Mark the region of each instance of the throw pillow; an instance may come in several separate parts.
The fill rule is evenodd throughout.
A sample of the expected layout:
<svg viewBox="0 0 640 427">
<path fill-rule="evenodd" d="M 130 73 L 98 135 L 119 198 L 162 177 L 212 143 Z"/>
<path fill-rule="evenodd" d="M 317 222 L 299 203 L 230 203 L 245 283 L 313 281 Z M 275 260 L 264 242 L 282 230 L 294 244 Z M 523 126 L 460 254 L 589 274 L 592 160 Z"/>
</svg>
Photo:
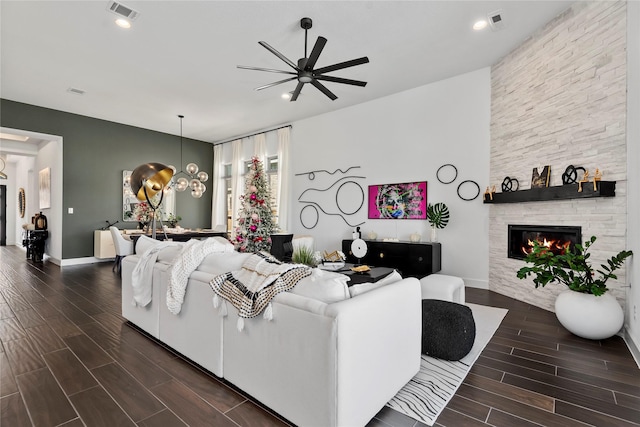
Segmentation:
<svg viewBox="0 0 640 427">
<path fill-rule="evenodd" d="M 206 256 L 202 262 L 197 268 L 196 270 L 208 273 L 217 276 L 228 272 L 240 270 L 245 261 L 251 254 L 250 253 L 228 252 L 223 253 L 213 253 Z"/>
<path fill-rule="evenodd" d="M 403 279 L 401 276 L 395 269 L 392 273 L 382 279 L 376 281 L 378 282 L 357 284 L 350 287 L 349 288 L 350 295 L 352 298 L 360 294 L 365 293 L 370 291 L 381 287 L 398 281 Z"/>
<path fill-rule="evenodd" d="M 314 268 L 311 275 L 300 280 L 290 292 L 299 295 L 318 300 L 327 303 L 332 303 L 344 300 L 350 298 L 350 296 L 347 283 L 349 279 L 346 275 Z"/>
<path fill-rule="evenodd" d="M 166 246 L 158 251 L 157 262 L 171 263 L 176 256 L 180 253 L 183 248 L 184 242 L 164 242 L 142 235 L 136 240 L 135 249 L 136 254 L 143 254 L 152 248 L 163 243 Z"/>
</svg>

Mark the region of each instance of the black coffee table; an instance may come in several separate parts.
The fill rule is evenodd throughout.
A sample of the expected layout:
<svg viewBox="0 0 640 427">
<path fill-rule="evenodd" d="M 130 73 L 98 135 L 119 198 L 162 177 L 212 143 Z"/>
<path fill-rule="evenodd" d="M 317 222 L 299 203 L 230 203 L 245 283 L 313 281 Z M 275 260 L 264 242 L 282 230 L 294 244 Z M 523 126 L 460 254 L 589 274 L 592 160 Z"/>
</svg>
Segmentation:
<svg viewBox="0 0 640 427">
<path fill-rule="evenodd" d="M 362 283 L 372 283 L 384 278 L 393 272 L 395 268 L 385 267 L 375 267 L 369 266 L 370 270 L 366 272 L 360 273 L 352 271 L 351 268 L 355 266 L 355 264 L 346 263 L 342 269 L 335 271 L 344 274 L 350 277 L 349 286 Z"/>
</svg>

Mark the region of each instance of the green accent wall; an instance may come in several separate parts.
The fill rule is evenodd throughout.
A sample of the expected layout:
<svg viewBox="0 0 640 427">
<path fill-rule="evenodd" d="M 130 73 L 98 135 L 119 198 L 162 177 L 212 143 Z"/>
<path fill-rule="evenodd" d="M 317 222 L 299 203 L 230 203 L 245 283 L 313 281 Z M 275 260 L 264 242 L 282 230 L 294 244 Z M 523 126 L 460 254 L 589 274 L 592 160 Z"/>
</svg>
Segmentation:
<svg viewBox="0 0 640 427">
<path fill-rule="evenodd" d="M 134 170 L 140 164 L 155 162 L 174 165 L 179 170 L 190 162 L 194 162 L 212 178 L 213 158 L 213 147 L 211 143 L 184 138 L 183 165 L 180 165 L 180 138 L 177 136 L 107 121 L 7 100 L 0 98 L 0 126 L 59 136 L 63 137 L 63 202 L 62 259 L 93 257 L 93 231 L 106 225 L 106 221 L 113 222 L 119 219 L 118 228 L 136 228 L 137 224 L 133 222 L 122 222 L 122 170 Z M 188 190 L 177 194 L 176 205 L 176 214 L 182 217 L 180 226 L 192 228 L 209 228 L 211 224 L 211 206 L 212 192 L 211 179 L 205 183 L 207 190 L 201 199 L 192 198 Z M 74 207 L 74 214 L 67 214 L 68 207 Z M 179 130 L 179 119 L 175 116 L 175 126 Z"/>
</svg>

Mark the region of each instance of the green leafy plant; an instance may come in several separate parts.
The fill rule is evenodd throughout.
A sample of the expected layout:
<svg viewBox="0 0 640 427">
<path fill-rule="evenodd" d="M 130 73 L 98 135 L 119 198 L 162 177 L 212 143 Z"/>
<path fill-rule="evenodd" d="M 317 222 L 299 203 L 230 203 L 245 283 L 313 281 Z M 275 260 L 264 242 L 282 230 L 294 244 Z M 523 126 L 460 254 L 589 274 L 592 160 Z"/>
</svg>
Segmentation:
<svg viewBox="0 0 640 427">
<path fill-rule="evenodd" d="M 167 218 L 166 222 L 173 228 L 177 225 L 180 220 L 182 219 L 181 216 L 174 215 L 173 213 L 170 213 Z"/>
<path fill-rule="evenodd" d="M 427 211 L 427 218 L 429 222 L 432 226 L 440 229 L 445 228 L 449 221 L 449 210 L 445 203 L 428 204 Z"/>
<path fill-rule="evenodd" d="M 533 250 L 525 257 L 525 261 L 533 266 L 522 267 L 517 273 L 518 279 L 523 279 L 531 275 L 535 276 L 533 280 L 536 288 L 554 282 L 563 284 L 573 291 L 601 296 L 607 291 L 606 283 L 608 279 L 618 279 L 614 272 L 622 266 L 625 259 L 632 255 L 632 251 L 624 250 L 607 260 L 607 264 L 601 264 L 601 269 L 595 270 L 600 275 L 596 277 L 594 270 L 588 261 L 591 254 L 587 252 L 597 238 L 593 235 L 583 246 L 576 244 L 573 251 L 567 248 L 561 254 L 555 254 L 543 245 L 536 241 L 533 242 Z"/>
<path fill-rule="evenodd" d="M 314 253 L 312 249 L 303 245 L 296 248 L 293 252 L 292 257 L 292 262 L 299 264 L 303 264 L 312 267 L 317 267 L 318 262 Z"/>
</svg>

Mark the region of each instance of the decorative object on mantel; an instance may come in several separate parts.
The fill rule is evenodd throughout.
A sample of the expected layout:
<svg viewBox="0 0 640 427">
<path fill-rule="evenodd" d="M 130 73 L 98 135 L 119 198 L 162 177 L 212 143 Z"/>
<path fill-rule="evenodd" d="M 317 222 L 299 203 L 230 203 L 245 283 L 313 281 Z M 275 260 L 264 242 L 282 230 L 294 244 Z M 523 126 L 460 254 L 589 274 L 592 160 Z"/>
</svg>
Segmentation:
<svg viewBox="0 0 640 427">
<path fill-rule="evenodd" d="M 578 183 L 578 192 L 582 192 L 583 191 L 582 186 L 582 184 L 591 181 L 593 182 L 593 190 L 594 192 L 598 191 L 597 184 L 597 182 L 600 182 L 603 174 L 597 167 L 596 169 L 593 178 L 589 178 L 589 171 L 587 170 L 586 169 L 582 178 Z"/>
<path fill-rule="evenodd" d="M 437 169 L 436 176 L 438 181 L 444 184 L 449 184 L 453 182 L 457 179 L 458 172 L 456 167 L 452 164 L 444 164 Z M 443 178 L 442 174 L 446 177 L 448 175 L 453 175 L 452 179 Z M 450 171 L 448 170 L 453 169 Z"/>
<path fill-rule="evenodd" d="M 582 192 L 582 184 L 588 182 L 589 180 L 589 171 L 587 170 L 585 170 L 583 176 L 578 182 L 578 192 Z"/>
<path fill-rule="evenodd" d="M 496 190 L 496 186 L 494 185 L 490 188 L 488 185 L 485 191 L 483 197 L 485 201 L 488 195 L 489 197 L 490 198 L 488 199 L 493 200 L 493 195 L 495 194 Z"/>
<path fill-rule="evenodd" d="M 519 183 L 517 179 L 513 178 L 511 178 L 507 176 L 508 177 L 505 177 L 502 183 L 501 188 L 502 192 L 506 192 L 517 191 L 519 187 Z"/>
<path fill-rule="evenodd" d="M 201 198 L 206 189 L 205 183 L 209 177 L 205 171 L 199 171 L 199 166 L 195 163 L 190 163 L 186 165 L 185 171 L 181 170 L 177 173 L 174 165 L 168 165 L 173 171 L 173 176 L 183 175 L 174 182 L 175 190 L 179 192 L 185 191 L 187 188 L 191 188 L 191 195 L 195 198 Z M 183 161 L 183 115 L 177 115 L 180 119 L 180 166 L 182 169 Z"/>
<path fill-rule="evenodd" d="M 592 180 L 593 182 L 593 187 L 594 191 L 597 191 L 597 182 L 601 181 L 601 180 L 603 173 L 597 168 L 596 168 L 594 176 Z"/>
<path fill-rule="evenodd" d="M 448 207 L 444 203 L 441 202 L 433 204 L 429 204 L 427 208 L 427 218 L 431 226 L 431 231 L 430 242 L 437 242 L 437 229 L 442 229 L 446 227 L 449 221 L 450 215 Z"/>
<path fill-rule="evenodd" d="M 471 201 L 475 199 L 479 196 L 481 191 L 480 187 L 477 183 L 477 182 L 470 180 L 465 180 L 460 183 L 457 188 L 457 193 L 459 198 L 465 201 Z M 475 191 L 475 195 L 469 195 L 468 197 L 463 196 L 461 193 L 461 188 L 463 188 L 463 186 L 470 186 L 468 185 L 475 186 L 475 190 L 474 191 L 473 189 L 471 194 Z M 462 191 L 463 194 L 464 192 L 465 191 Z"/>
<path fill-rule="evenodd" d="M 614 272 L 622 266 L 626 258 L 632 256 L 632 251 L 623 250 L 610 258 L 595 271 L 588 261 L 591 254 L 587 252 L 597 238 L 593 236 L 583 245 L 575 244 L 575 251 L 566 250 L 559 254 L 552 252 L 541 242 L 534 242 L 533 250 L 525 257 L 525 262 L 534 265 L 522 267 L 517 273 L 518 278 L 523 279 L 531 275 L 536 288 L 554 282 L 568 286 L 569 290 L 558 295 L 555 305 L 556 316 L 562 325 L 573 334 L 584 338 L 596 340 L 609 338 L 620 330 L 624 321 L 624 314 L 615 297 L 608 293 L 606 283 L 610 278 L 618 279 Z M 596 278 L 595 272 L 600 273 Z"/>
<path fill-rule="evenodd" d="M 532 173 L 531 188 L 543 188 L 548 187 L 549 183 L 550 175 L 550 166 L 548 165 L 543 168 L 541 173 L 538 172 L 538 167 L 534 168 Z"/>
<path fill-rule="evenodd" d="M 573 184 L 577 182 L 578 180 L 578 171 L 580 170 L 584 173 L 586 172 L 585 168 L 581 167 L 574 167 L 573 165 L 569 165 L 565 170 L 565 171 L 562 176 L 562 181 L 564 185 Z"/>
</svg>

